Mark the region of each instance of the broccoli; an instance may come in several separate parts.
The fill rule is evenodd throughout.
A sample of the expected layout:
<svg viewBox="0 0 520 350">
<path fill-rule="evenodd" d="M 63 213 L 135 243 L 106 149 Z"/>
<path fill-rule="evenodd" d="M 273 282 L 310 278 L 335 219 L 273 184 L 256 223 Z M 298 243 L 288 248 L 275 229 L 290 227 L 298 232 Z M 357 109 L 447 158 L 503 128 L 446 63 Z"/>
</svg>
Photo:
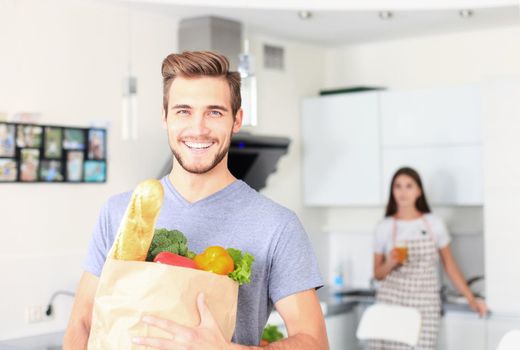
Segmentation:
<svg viewBox="0 0 520 350">
<path fill-rule="evenodd" d="M 151 243 L 146 260 L 149 261 L 153 261 L 156 255 L 160 253 L 165 251 L 169 252 L 190 258 L 191 260 L 196 254 L 188 250 L 187 239 L 181 231 L 175 230 L 169 230 L 162 228 L 155 230 L 154 236 Z"/>
</svg>

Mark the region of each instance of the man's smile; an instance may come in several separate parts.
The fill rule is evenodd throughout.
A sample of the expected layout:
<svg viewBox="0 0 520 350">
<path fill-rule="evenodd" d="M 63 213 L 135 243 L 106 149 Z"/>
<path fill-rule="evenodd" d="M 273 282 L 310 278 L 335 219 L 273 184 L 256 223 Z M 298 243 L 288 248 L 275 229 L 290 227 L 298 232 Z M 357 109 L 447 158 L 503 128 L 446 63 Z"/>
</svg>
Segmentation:
<svg viewBox="0 0 520 350">
<path fill-rule="evenodd" d="M 215 143 L 213 142 L 201 142 L 187 141 L 183 141 L 183 142 L 188 148 L 197 150 L 206 149 L 210 147 Z"/>
</svg>

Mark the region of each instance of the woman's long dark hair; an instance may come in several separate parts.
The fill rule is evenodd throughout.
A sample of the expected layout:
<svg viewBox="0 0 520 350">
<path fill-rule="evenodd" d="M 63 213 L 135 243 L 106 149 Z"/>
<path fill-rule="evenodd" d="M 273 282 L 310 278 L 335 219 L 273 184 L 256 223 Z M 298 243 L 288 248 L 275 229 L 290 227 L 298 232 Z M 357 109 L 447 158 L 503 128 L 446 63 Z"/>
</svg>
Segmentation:
<svg viewBox="0 0 520 350">
<path fill-rule="evenodd" d="M 393 175 L 390 188 L 390 194 L 386 209 L 385 217 L 393 216 L 397 211 L 397 204 L 393 193 L 393 189 L 396 178 L 401 175 L 405 175 L 411 177 L 416 183 L 421 191 L 421 195 L 416 201 L 415 205 L 417 210 L 423 213 L 430 213 L 431 211 L 426 198 L 423 188 L 422 182 L 418 172 L 413 169 L 409 167 L 404 167 L 397 170 L 395 174 Z"/>
</svg>

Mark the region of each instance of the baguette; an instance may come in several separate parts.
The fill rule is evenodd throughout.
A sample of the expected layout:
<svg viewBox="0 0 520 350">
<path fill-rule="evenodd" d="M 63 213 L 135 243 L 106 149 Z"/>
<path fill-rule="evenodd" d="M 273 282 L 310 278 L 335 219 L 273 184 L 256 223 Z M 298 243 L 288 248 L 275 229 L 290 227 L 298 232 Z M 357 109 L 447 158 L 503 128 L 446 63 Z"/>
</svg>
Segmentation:
<svg viewBox="0 0 520 350">
<path fill-rule="evenodd" d="M 110 258 L 121 260 L 145 261 L 154 233 L 155 226 L 164 197 L 164 190 L 160 181 L 153 179 L 149 179 L 138 184 L 133 193 L 129 204 L 119 227 L 118 234 L 109 254 Z"/>
</svg>

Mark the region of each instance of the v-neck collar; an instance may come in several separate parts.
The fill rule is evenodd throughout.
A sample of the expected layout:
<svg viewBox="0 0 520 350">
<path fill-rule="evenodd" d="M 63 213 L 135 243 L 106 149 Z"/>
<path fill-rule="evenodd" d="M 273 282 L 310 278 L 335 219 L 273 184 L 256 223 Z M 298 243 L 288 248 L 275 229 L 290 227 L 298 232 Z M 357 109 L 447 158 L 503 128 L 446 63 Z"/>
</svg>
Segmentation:
<svg viewBox="0 0 520 350">
<path fill-rule="evenodd" d="M 220 199 L 224 198 L 239 189 L 242 185 L 243 181 L 237 179 L 222 189 L 206 197 L 192 203 L 185 199 L 175 188 L 167 176 L 165 176 L 162 181 L 165 186 L 166 190 L 170 192 L 177 200 L 182 206 L 188 208 L 198 206 L 203 206 L 204 204 L 213 202 Z"/>
</svg>

